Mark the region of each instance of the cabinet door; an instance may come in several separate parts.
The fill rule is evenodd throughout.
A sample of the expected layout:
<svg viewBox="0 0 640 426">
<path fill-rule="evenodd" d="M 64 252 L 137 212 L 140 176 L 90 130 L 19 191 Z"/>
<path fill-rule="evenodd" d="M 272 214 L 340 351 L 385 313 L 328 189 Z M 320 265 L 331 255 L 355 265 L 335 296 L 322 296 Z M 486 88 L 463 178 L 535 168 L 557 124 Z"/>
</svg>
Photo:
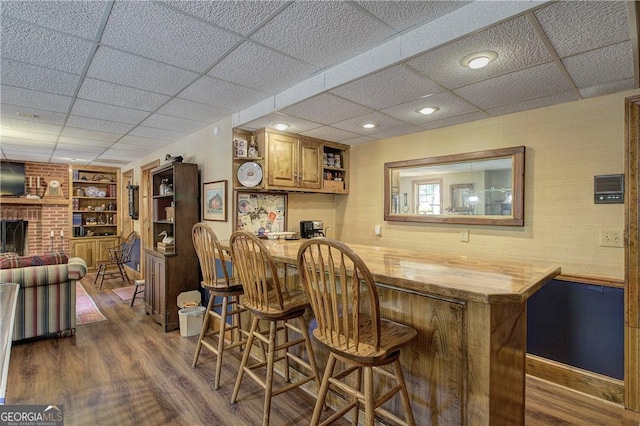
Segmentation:
<svg viewBox="0 0 640 426">
<path fill-rule="evenodd" d="M 297 166 L 298 156 L 298 142 L 297 138 L 283 135 L 273 134 L 269 134 L 268 141 L 268 179 L 267 181 L 269 186 L 289 187 L 296 187 L 298 184 Z"/>
<path fill-rule="evenodd" d="M 300 160 L 298 164 L 299 186 L 305 188 L 319 189 L 322 185 L 322 157 L 323 149 L 322 145 L 315 142 L 302 140 L 300 144 Z"/>
<path fill-rule="evenodd" d="M 92 270 L 96 268 L 95 247 L 95 240 L 89 241 L 73 241 L 71 244 L 71 250 L 72 256 L 82 258 L 86 262 L 88 269 Z"/>
<path fill-rule="evenodd" d="M 116 247 L 119 243 L 119 238 L 109 238 L 107 239 L 101 239 L 96 241 L 96 260 L 109 260 L 109 254 L 107 249 Z"/>
<path fill-rule="evenodd" d="M 146 311 L 158 323 L 163 324 L 164 318 L 164 314 L 162 311 L 164 289 L 162 288 L 164 285 L 164 260 L 148 254 L 145 261 L 145 299 L 147 304 Z"/>
</svg>

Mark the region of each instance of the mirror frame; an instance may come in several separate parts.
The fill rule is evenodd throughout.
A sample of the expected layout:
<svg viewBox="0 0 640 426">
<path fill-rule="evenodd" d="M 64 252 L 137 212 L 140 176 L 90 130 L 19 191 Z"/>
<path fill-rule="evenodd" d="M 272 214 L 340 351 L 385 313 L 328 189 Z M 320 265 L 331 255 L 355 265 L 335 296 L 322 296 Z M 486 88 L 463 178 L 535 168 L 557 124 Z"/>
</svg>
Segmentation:
<svg viewBox="0 0 640 426">
<path fill-rule="evenodd" d="M 426 158 L 384 163 L 384 221 L 435 223 L 504 226 L 524 226 L 524 183 L 525 161 L 525 146 L 512 147 Z M 392 174 L 394 170 L 454 163 L 510 157 L 512 158 L 512 214 L 508 216 L 486 215 L 459 215 L 453 214 L 427 215 L 391 213 L 392 192 L 391 188 L 392 182 Z"/>
</svg>

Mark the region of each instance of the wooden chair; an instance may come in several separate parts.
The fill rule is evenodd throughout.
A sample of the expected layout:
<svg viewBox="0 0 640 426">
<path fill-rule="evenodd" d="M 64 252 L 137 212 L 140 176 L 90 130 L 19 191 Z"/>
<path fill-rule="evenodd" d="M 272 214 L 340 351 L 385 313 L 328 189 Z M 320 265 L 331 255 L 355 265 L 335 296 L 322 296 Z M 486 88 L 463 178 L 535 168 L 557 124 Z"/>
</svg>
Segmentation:
<svg viewBox="0 0 640 426">
<path fill-rule="evenodd" d="M 131 259 L 132 250 L 135 242 L 138 238 L 138 235 L 136 231 L 132 231 L 124 241 L 119 246 L 111 248 L 107 248 L 109 259 L 101 260 L 97 261 L 98 269 L 94 282 L 94 286 L 99 280 L 99 289 L 101 289 L 105 277 L 114 278 L 120 278 L 124 283 L 125 279 L 131 286 L 131 281 L 126 272 L 125 266 Z"/>
<path fill-rule="evenodd" d="M 298 271 L 317 321 L 317 328 L 313 331 L 314 339 L 329 349 L 329 356 L 312 418 L 311 425 L 318 425 L 330 384 L 345 393 L 346 404 L 321 424 L 329 424 L 355 408 L 353 424 L 358 424 L 359 409 L 364 406 L 366 425 L 373 426 L 376 415 L 403 425 L 415 425 L 404 377 L 399 361 L 400 349 L 416 336 L 417 332 L 412 328 L 380 317 L 378 296 L 373 277 L 362 259 L 344 243 L 322 237 L 308 240 L 300 246 L 297 257 Z M 399 392 L 404 414 L 404 420 L 382 405 L 390 399 Z M 334 374 L 337 359 L 343 362 L 344 369 Z M 390 388 L 381 396 L 374 395 L 374 388 L 380 391 Z M 382 374 L 385 380 L 374 385 L 374 372 L 377 380 Z M 382 369 L 386 365 L 392 365 L 393 371 Z M 354 378 L 350 381 L 343 380 L 349 376 Z M 364 391 L 361 385 L 364 375 Z"/>
<path fill-rule="evenodd" d="M 218 238 L 208 225 L 201 222 L 195 224 L 192 228 L 192 234 L 193 244 L 198 257 L 203 279 L 201 283 L 204 288 L 209 291 L 209 298 L 201 331 L 191 367 L 195 368 L 203 345 L 217 356 L 214 380 L 214 389 L 219 389 L 224 351 L 243 345 L 247 342 L 242 339 L 243 335 L 241 325 L 241 313 L 245 311 L 238 303 L 238 298 L 243 292 L 243 287 L 239 280 L 232 278 L 228 272 L 226 259 Z M 210 319 L 216 319 L 219 323 L 217 329 L 210 330 Z M 225 343 L 225 334 L 231 332 L 231 343 Z M 222 298 L 221 303 L 215 303 L 216 297 Z M 232 319 L 231 324 L 227 323 L 228 318 Z M 220 308 L 220 313 L 215 311 Z"/>
<path fill-rule="evenodd" d="M 263 417 L 263 426 L 269 425 L 271 401 L 272 397 L 300 386 L 312 380 L 318 384 L 320 379 L 315 360 L 304 315 L 305 309 L 309 307 L 308 298 L 302 290 L 286 290 L 282 288 L 274 259 L 260 240 L 256 236 L 245 231 L 237 231 L 232 234 L 230 242 L 233 261 L 244 287 L 245 292 L 241 299 L 241 304 L 251 313 L 253 318 L 247 344 L 249 348 L 255 339 L 264 342 L 268 347 L 266 361 L 248 365 L 250 350 L 245 350 L 231 399 L 232 403 L 236 402 L 240 386 L 245 373 L 265 390 Z M 286 384 L 274 389 L 274 364 L 281 361 L 285 364 L 282 370 Z M 290 361 L 306 369 L 309 374 L 304 375 L 294 382 L 290 382 Z M 292 346 L 304 344 L 309 362 L 301 358 L 301 350 L 296 354 L 291 351 Z M 260 332 L 258 325 L 260 320 L 269 321 L 269 332 Z M 253 371 L 266 366 L 266 375 L 264 379 Z M 303 337 L 290 340 L 290 330 Z M 298 320 L 297 328 L 292 322 L 293 318 Z"/>
</svg>

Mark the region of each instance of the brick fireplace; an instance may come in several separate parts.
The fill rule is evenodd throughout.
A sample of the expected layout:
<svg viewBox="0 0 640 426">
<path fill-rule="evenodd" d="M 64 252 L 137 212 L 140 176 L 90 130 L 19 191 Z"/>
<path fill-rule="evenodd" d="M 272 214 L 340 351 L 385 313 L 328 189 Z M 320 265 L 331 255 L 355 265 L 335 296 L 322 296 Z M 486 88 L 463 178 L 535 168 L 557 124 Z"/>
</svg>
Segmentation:
<svg viewBox="0 0 640 426">
<path fill-rule="evenodd" d="M 45 196 L 42 200 L 27 200 L 23 198 L 0 197 L 0 219 L 16 221 L 21 220 L 27 222 L 27 235 L 24 254 L 28 255 L 40 254 L 51 250 L 69 252 L 69 191 L 69 166 L 65 164 L 35 163 L 25 163 L 25 167 L 27 176 L 42 176 L 46 182 L 55 177 L 62 182 L 63 197 L 52 199 Z M 64 231 L 64 235 L 61 239 L 61 231 Z M 53 230 L 54 237 L 50 238 Z"/>
</svg>

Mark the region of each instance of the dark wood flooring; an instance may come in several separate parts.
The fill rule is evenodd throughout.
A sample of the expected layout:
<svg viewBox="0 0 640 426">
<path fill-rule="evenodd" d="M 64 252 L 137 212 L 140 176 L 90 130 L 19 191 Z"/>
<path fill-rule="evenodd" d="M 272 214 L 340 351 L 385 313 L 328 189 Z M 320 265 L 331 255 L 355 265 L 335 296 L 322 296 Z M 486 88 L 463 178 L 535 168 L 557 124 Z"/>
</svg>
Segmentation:
<svg viewBox="0 0 640 426">
<path fill-rule="evenodd" d="M 85 277 L 82 284 L 108 320 L 78 327 L 76 335 L 70 338 L 48 339 L 14 345 L 12 349 L 6 399 L 6 404 L 64 404 L 65 425 L 261 425 L 263 393 L 248 377 L 244 380 L 237 404 L 229 403 L 240 358 L 240 352 L 231 351 L 222 372 L 221 389 L 215 392 L 212 388 L 215 357 L 205 349 L 196 368 L 192 370 L 191 363 L 197 337 L 181 337 L 179 331 L 164 334 L 144 311 L 142 299 L 137 299 L 133 308 L 109 289 L 123 286 L 120 281 L 106 281 L 100 292 L 91 283 L 91 277 Z M 532 377 L 527 377 L 527 426 L 548 425 L 598 425 L 619 424 L 623 408 Z M 273 398 L 270 425 L 308 425 L 315 399 L 300 389 Z M 336 424 L 351 424 L 344 421 Z"/>
</svg>

